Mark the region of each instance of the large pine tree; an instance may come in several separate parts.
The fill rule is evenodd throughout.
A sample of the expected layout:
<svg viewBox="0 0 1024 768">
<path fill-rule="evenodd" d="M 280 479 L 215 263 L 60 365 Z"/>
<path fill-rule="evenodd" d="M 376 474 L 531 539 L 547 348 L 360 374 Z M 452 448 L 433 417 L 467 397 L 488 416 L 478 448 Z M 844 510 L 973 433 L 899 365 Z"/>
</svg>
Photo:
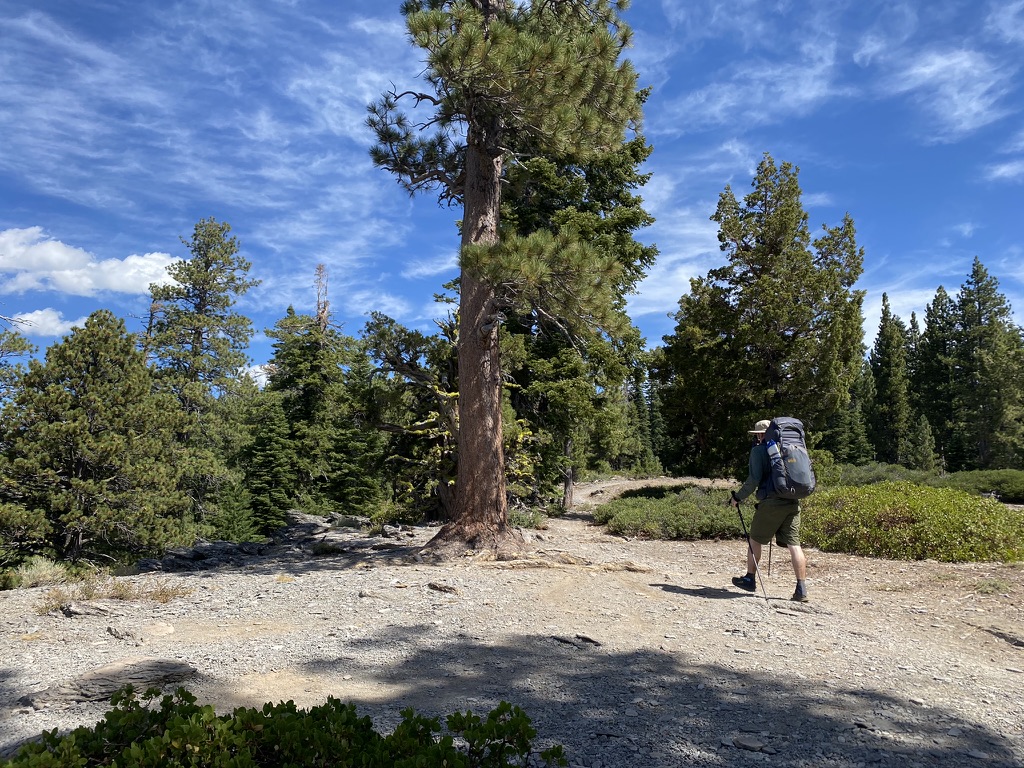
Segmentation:
<svg viewBox="0 0 1024 768">
<path fill-rule="evenodd" d="M 674 335 L 668 336 L 661 365 L 663 413 L 678 435 L 665 458 L 670 466 L 691 471 L 718 472 L 728 469 L 740 455 L 746 431 L 755 420 L 780 415 L 798 416 L 813 432 L 847 402 L 849 389 L 859 370 L 863 337 L 861 311 L 863 293 L 852 289 L 862 270 L 863 252 L 856 244 L 854 223 L 848 214 L 837 227 L 824 227 L 821 235 L 812 241 L 798 183 L 799 169 L 787 163 L 778 166 L 767 153 L 758 167 L 750 192 L 741 203 L 727 186 L 711 219 L 719 223 L 719 241 L 729 263 L 691 281 L 690 292 L 681 298 Z"/>
<path fill-rule="evenodd" d="M 142 346 L 155 367 L 159 387 L 176 395 L 191 420 L 183 427 L 178 439 L 189 449 L 182 481 L 199 516 L 216 515 L 216 494 L 232 480 L 225 459 L 240 443 L 231 423 L 222 415 L 248 362 L 247 349 L 252 333 L 251 321 L 235 309 L 237 300 L 260 281 L 247 277 L 252 264 L 239 255 L 239 241 L 230 235 L 230 225 L 209 218 L 198 221 L 189 240 L 181 238 L 191 255 L 170 265 L 167 270 L 171 283 L 150 285 L 151 309 L 149 322 Z"/>
<path fill-rule="evenodd" d="M 106 310 L 93 313 L 82 326 L 46 351 L 45 362 L 32 361 L 17 396 L 5 410 L 3 423 L 7 484 L 3 485 L 4 502 L 45 518 L 49 531 L 48 550 L 61 559 L 106 562 L 158 551 L 169 543 L 182 542 L 188 534 L 186 498 L 176 489 L 181 457 L 174 435 L 185 419 L 176 399 L 153 389 L 153 379 L 134 338 L 126 332 L 123 322 Z"/>
<path fill-rule="evenodd" d="M 1017 467 L 1024 456 L 1024 344 L 1020 328 L 1013 323 L 1011 307 L 999 289 L 998 282 L 985 268 L 976 257 L 969 275 L 956 298 L 956 334 L 954 396 L 955 419 L 952 452 L 953 465 L 968 469 Z"/>
<path fill-rule="evenodd" d="M 628 4 L 622 0 L 582 0 L 514 2 L 507 0 L 407 0 L 402 7 L 412 42 L 426 53 L 425 90 L 418 93 L 389 93 L 371 107 L 369 122 L 379 139 L 371 154 L 376 163 L 395 174 L 410 191 L 439 187 L 441 198 L 463 207 L 458 346 L 459 362 L 458 462 L 454 517 L 431 543 L 436 551 L 458 552 L 467 549 L 517 550 L 523 543 L 508 524 L 502 436 L 502 386 L 498 334 L 503 309 L 497 288 L 507 283 L 542 292 L 575 315 L 595 314 L 595 308 L 607 303 L 619 269 L 614 259 L 581 245 L 571 232 L 544 233 L 528 242 L 504 237 L 499 225 L 502 181 L 506 162 L 520 146 L 562 157 L 598 153 L 621 145 L 627 125 L 641 116 L 635 73 L 628 61 L 618 59 L 630 35 L 618 12 Z M 425 138 L 398 106 L 404 95 L 434 110 L 419 123 L 437 130 Z"/>
</svg>

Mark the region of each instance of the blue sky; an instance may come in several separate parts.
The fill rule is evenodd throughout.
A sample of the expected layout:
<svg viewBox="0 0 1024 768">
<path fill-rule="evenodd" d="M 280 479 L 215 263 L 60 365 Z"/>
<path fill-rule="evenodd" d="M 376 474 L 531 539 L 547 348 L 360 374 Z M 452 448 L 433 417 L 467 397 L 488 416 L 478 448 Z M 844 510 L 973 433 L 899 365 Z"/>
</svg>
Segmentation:
<svg viewBox="0 0 1024 768">
<path fill-rule="evenodd" d="M 188 254 L 180 241 L 205 216 L 230 223 L 261 284 L 239 303 L 257 330 L 251 356 L 264 363 L 270 349 L 262 332 L 293 306 L 301 312 L 313 309 L 315 265 L 326 264 L 334 319 L 355 336 L 373 309 L 428 332 L 440 311 L 431 298 L 456 272 L 458 210 L 439 207 L 434 197 L 410 197 L 369 161 L 365 106 L 392 85 L 415 86 L 421 68 L 417 52 L 407 43 L 398 0 L 161 0 L 0 0 L 0 314 L 27 320 L 24 331 L 43 349 L 100 306 L 111 309 L 138 329 L 150 282 L 164 278 L 166 264 Z M 852 215 L 865 256 L 866 342 L 872 343 L 883 291 L 904 321 L 922 312 L 940 284 L 955 294 L 977 255 L 999 282 L 1021 324 L 1024 318 L 1024 0 L 835 1 L 803 4 L 789 0 L 638 0 L 625 16 L 636 32 L 630 55 L 650 95 L 643 132 L 655 149 L 647 168 L 654 176 L 642 194 L 657 223 L 640 235 L 660 248 L 659 261 L 630 302 L 630 313 L 652 346 L 660 344 L 690 278 L 724 262 L 710 217 L 726 184 L 744 196 L 763 152 L 797 165 L 813 231 Z"/>
</svg>

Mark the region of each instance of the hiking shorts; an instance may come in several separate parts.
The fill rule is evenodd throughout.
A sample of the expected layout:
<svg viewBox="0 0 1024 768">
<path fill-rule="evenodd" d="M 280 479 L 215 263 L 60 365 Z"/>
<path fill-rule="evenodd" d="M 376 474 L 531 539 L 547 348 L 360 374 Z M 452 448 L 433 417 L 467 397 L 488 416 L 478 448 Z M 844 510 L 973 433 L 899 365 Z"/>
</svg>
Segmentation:
<svg viewBox="0 0 1024 768">
<path fill-rule="evenodd" d="M 779 546 L 799 546 L 800 510 L 799 501 L 769 498 L 759 502 L 751 523 L 750 535 L 753 540 L 763 545 L 769 544 L 773 536 Z"/>
</svg>

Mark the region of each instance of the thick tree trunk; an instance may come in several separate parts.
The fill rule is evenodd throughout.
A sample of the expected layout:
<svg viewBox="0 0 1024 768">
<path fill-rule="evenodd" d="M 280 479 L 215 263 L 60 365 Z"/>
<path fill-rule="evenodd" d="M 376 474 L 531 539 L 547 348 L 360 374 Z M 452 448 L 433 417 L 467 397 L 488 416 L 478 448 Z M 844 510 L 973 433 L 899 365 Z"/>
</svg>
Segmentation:
<svg viewBox="0 0 1024 768">
<path fill-rule="evenodd" d="M 502 385 L 498 338 L 498 310 L 493 287 L 470 271 L 463 270 L 460 281 L 458 357 L 459 383 L 458 418 L 458 456 L 454 516 L 427 546 L 427 550 L 444 555 L 460 554 L 470 550 L 491 550 L 499 557 L 509 556 L 522 549 L 522 537 L 508 525 L 501 408 Z M 499 238 L 498 230 L 502 157 L 496 146 L 495 131 L 483 128 L 470 132 L 466 158 L 462 245 L 495 245 Z"/>
</svg>

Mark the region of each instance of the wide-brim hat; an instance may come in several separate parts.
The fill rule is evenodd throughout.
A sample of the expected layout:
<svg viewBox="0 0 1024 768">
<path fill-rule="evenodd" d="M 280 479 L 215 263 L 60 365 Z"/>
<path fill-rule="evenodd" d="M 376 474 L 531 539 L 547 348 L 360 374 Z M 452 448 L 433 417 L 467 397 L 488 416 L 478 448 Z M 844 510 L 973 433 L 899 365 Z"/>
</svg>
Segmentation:
<svg viewBox="0 0 1024 768">
<path fill-rule="evenodd" d="M 751 434 L 760 434 L 765 433 L 770 425 L 771 421 L 766 419 L 757 421 L 753 429 L 748 431 Z"/>
</svg>

